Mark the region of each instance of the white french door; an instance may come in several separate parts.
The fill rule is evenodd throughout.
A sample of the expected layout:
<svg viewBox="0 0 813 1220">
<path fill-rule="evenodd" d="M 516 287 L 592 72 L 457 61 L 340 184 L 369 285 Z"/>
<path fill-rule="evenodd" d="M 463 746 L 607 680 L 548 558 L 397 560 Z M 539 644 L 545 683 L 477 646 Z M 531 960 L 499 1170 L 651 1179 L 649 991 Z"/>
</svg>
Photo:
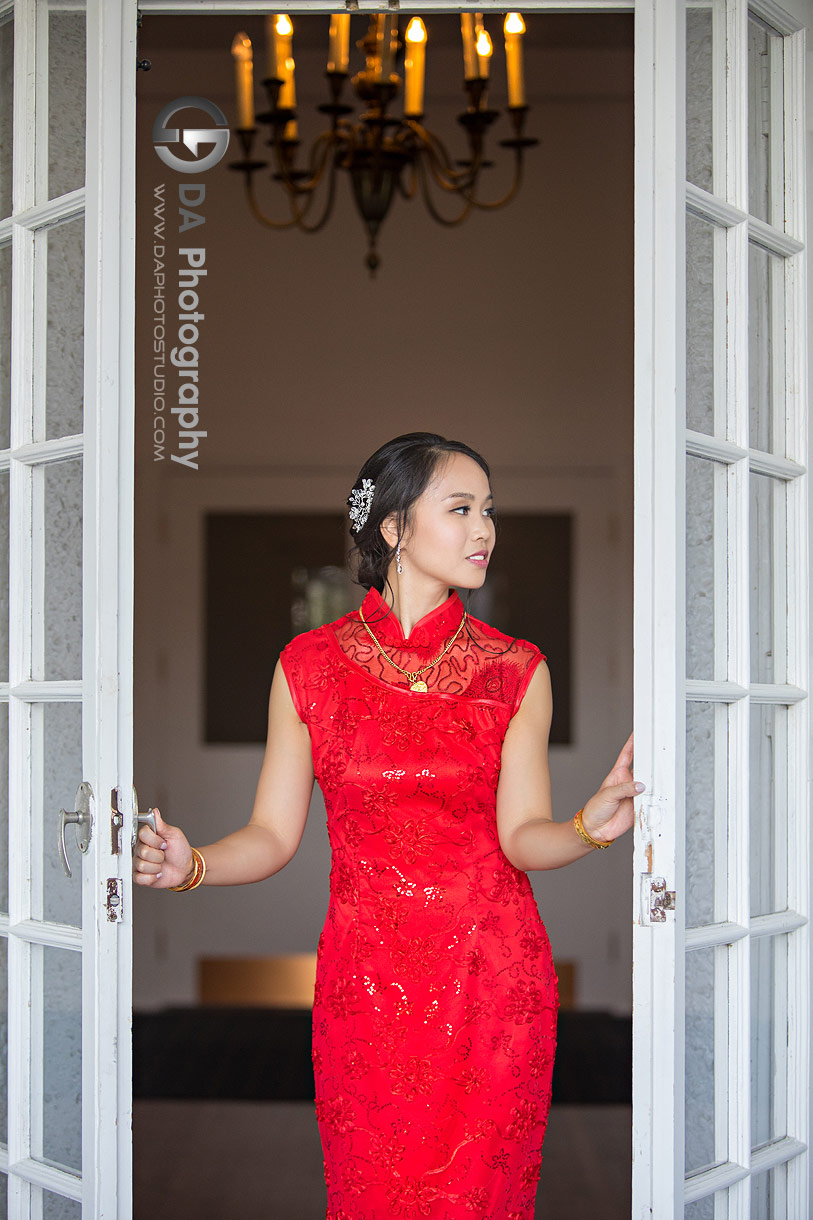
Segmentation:
<svg viewBox="0 0 813 1220">
<path fill-rule="evenodd" d="M 737 0 L 658 0 L 636 7 L 636 503 L 635 724 L 637 765 L 652 787 L 640 801 L 635 844 L 633 1216 L 667 1220 L 804 1220 L 809 1214 L 810 949 L 809 726 L 809 606 L 804 42 L 811 6 Z"/>
<path fill-rule="evenodd" d="M 0 1073 L 0 1216 L 46 1220 L 130 1215 L 130 828 L 132 820 L 132 339 L 133 172 L 132 163 L 135 21 L 122 25 L 123 6 L 98 0 L 4 0 L 0 5 L 0 747 L 2 832 L 0 838 L 0 933 L 3 1045 Z M 60 810 L 65 811 L 66 864 L 61 863 Z"/>
<path fill-rule="evenodd" d="M 636 480 L 635 719 L 637 770 L 651 785 L 638 806 L 635 855 L 633 1215 L 661 1219 L 807 1217 L 809 1168 L 808 514 L 806 405 L 804 36 L 811 5 L 735 0 L 638 0 L 636 21 Z M 0 600 L 0 759 L 9 779 L 0 848 L 0 947 L 8 956 L 8 1060 L 0 1063 L 0 1170 L 7 1180 L 7 1214 L 18 1219 L 130 1216 L 130 805 L 119 797 L 120 826 L 111 794 L 130 791 L 132 724 L 133 155 L 136 0 L 0 0 Z M 72 879 L 62 875 L 56 848 L 57 814 L 69 809 L 82 781 L 91 787 L 92 834 L 84 856 L 66 828 Z M 588 11 L 633 7 L 615 3 L 557 4 L 542 1 L 528 9 Z M 143 11 L 200 12 L 199 3 L 141 0 Z M 265 4 L 209 1 L 207 12 L 264 12 Z M 283 1 L 277 8 L 328 12 L 330 4 Z"/>
</svg>

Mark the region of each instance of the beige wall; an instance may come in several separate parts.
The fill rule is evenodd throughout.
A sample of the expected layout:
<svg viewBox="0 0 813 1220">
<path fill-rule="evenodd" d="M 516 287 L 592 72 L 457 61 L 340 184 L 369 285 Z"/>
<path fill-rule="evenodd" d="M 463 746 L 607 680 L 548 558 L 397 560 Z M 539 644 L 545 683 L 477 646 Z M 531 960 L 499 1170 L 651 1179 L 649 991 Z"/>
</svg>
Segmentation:
<svg viewBox="0 0 813 1220">
<path fill-rule="evenodd" d="M 179 178 L 158 162 L 150 143 L 153 119 L 164 102 L 188 94 L 206 95 L 233 116 L 229 45 L 238 25 L 259 36 L 258 19 L 145 17 L 138 49 L 154 66 L 139 76 L 139 164 L 136 653 L 136 782 L 142 810 L 153 803 L 201 844 L 241 824 L 250 815 L 263 748 L 202 745 L 202 514 L 211 508 L 341 508 L 363 459 L 387 438 L 412 429 L 432 429 L 479 447 L 492 465 L 495 496 L 501 509 L 566 509 L 575 513 L 574 742 L 550 749 L 556 817 L 569 817 L 603 779 L 631 727 L 633 150 L 632 16 L 535 16 L 528 22 L 529 133 L 539 136 L 519 199 L 502 212 L 475 215 L 457 229 L 445 230 L 427 218 L 421 204 L 397 200 L 382 232 L 380 275 L 371 283 L 363 264 L 363 231 L 342 181 L 335 215 L 320 235 L 269 233 L 250 219 L 242 199 L 242 179 L 223 163 L 206 174 L 205 223 L 179 241 L 170 210 L 167 243 L 205 246 L 208 275 L 201 289 L 200 427 L 205 430 L 197 470 L 153 460 L 151 385 L 151 241 L 153 188 L 163 181 L 174 208 Z M 281 874 L 259 886 L 184 895 L 136 893 L 136 1008 L 194 1000 L 197 957 L 314 950 L 327 902 L 328 853 L 323 804 L 316 788 L 305 839 L 295 859 Z M 556 958 L 576 960 L 579 1005 L 629 1012 L 631 1001 L 631 841 L 565 869 L 532 877 Z M 428 123 L 451 142 L 457 140 L 459 51 L 448 28 L 433 41 L 429 17 Z M 313 18 L 295 46 L 300 105 L 321 101 L 324 18 Z M 497 56 L 493 103 L 501 103 Z"/>
</svg>

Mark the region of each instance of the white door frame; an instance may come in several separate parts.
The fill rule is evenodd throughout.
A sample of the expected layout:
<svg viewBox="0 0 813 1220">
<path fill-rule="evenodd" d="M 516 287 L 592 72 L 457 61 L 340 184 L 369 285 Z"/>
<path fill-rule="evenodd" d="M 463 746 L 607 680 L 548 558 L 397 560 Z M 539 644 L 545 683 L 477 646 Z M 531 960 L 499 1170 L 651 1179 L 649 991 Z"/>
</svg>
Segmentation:
<svg viewBox="0 0 813 1220">
<path fill-rule="evenodd" d="M 651 784 L 636 809 L 634 876 L 663 875 L 668 891 L 679 889 L 684 869 L 683 841 L 674 831 L 685 806 L 685 629 L 682 607 L 684 593 L 685 331 L 684 209 L 686 205 L 684 15 L 681 0 L 639 0 L 634 6 L 636 42 L 635 95 L 636 335 L 635 339 L 636 495 L 635 718 L 638 770 Z M 682 1034 L 684 936 L 680 909 L 656 927 L 643 925 L 640 890 L 636 884 L 634 941 L 636 1070 L 633 1079 L 636 1132 L 633 1151 L 635 1177 L 634 1216 L 667 1220 L 683 1213 Z M 122 430 L 131 428 L 134 271 L 132 259 L 133 81 L 135 0 L 122 0 L 105 4 L 100 30 L 108 62 L 122 73 L 121 99 L 108 115 L 102 106 L 96 147 L 105 153 L 105 183 L 98 181 L 99 218 L 115 216 L 115 238 L 105 270 L 107 303 L 116 307 L 109 331 L 108 364 L 125 395 L 119 402 Z M 189 0 L 140 0 L 143 13 L 263 13 L 267 4 Z M 809 1071 L 809 1030 L 802 1008 L 794 1032 L 801 1087 L 794 1106 L 796 1130 L 808 1138 L 811 1109 L 802 1100 Z M 795 778 L 797 796 L 805 792 L 799 824 L 801 877 L 810 875 L 807 769 Z M 529 3 L 528 10 L 569 12 L 630 11 L 632 3 L 543 3 Z M 740 1012 L 734 1035 L 738 1089 L 744 1086 L 742 1071 L 748 1034 L 747 1017 Z M 319 13 L 336 7 L 318 0 L 280 0 L 279 10 Z M 810 1184 L 797 1174 L 793 1207 L 805 1208 Z M 802 352 L 796 354 L 795 376 L 798 394 L 804 394 L 806 370 Z M 445 0 L 424 0 L 413 5 L 415 11 L 449 11 Z M 811 5 L 794 0 L 787 6 L 813 26 Z M 809 976 L 809 945 L 805 933 L 797 966 Z M 130 765 L 122 730 L 119 774 L 123 776 Z M 810 689 L 806 644 L 804 670 L 797 679 L 798 689 Z M 739 1170 L 722 1168 L 720 1187 L 738 1178 Z M 114 92 L 99 81 L 96 95 L 109 104 Z M 732 90 L 740 87 L 743 64 L 733 64 Z M 808 894 L 797 886 L 796 898 L 805 917 Z M 747 967 L 735 976 L 741 996 L 747 984 Z M 760 0 L 760 11 L 782 13 L 770 0 Z M 742 1124 L 733 1151 L 744 1154 Z M 735 1207 L 738 1220 L 744 1220 L 744 1193 Z M 799 544 L 808 540 L 797 533 L 796 557 L 803 571 Z M 383 4 L 361 5 L 366 12 L 386 8 Z M 796 624 L 797 633 L 807 632 L 807 618 Z M 119 538 L 129 562 L 129 539 Z M 125 258 L 115 248 L 121 233 Z M 735 113 L 733 129 L 745 120 Z M 127 1175 L 122 1153 L 122 1186 Z M 128 1214 L 121 1199 L 119 1216 Z M 801 149 L 803 132 L 793 145 Z"/>
<path fill-rule="evenodd" d="M 87 75 L 86 185 L 49 200 L 47 132 L 47 8 L 33 0 L 2 1 L 0 11 L 15 18 L 13 215 L 0 221 L 0 240 L 11 242 L 13 252 L 11 441 L 2 461 L 12 479 L 10 602 L 12 614 L 8 699 L 12 750 L 9 758 L 10 836 L 9 914 L 0 921 L 9 945 L 9 1142 L 0 1152 L 0 1166 L 8 1176 L 8 1216 L 15 1220 L 43 1214 L 39 1187 L 80 1203 L 86 1217 L 130 1216 L 131 860 L 128 840 L 121 835 L 115 852 L 110 792 L 131 790 L 132 756 L 133 448 L 135 9 L 128 26 L 129 7 L 100 0 L 51 6 L 87 14 Z M 72 457 L 83 458 L 83 569 L 82 676 L 68 680 L 31 680 L 31 665 L 43 633 L 43 465 Z M 47 440 L 36 434 L 44 418 L 45 275 L 39 261 L 49 227 L 85 213 L 85 252 L 83 433 Z M 41 947 L 82 954 L 82 1175 L 47 1162 L 41 1149 L 43 997 Z M 82 771 L 73 782 L 87 781 L 93 790 L 91 848 L 83 858 L 70 843 L 75 886 L 81 887 L 82 928 L 44 919 L 39 893 L 32 902 L 32 875 L 41 891 L 43 853 L 57 855 L 57 809 L 42 809 L 42 706 L 50 701 L 82 704 Z M 123 923 L 108 919 L 109 882 L 123 895 Z M 65 794 L 65 808 L 73 808 L 73 790 Z"/>
<path fill-rule="evenodd" d="M 95 488 L 88 478 L 85 485 L 86 559 L 85 594 L 94 609 L 95 630 L 85 640 L 84 673 L 88 675 L 86 753 L 91 764 L 100 767 L 93 779 L 99 822 L 98 839 L 86 881 L 85 921 L 95 928 L 94 976 L 84 979 L 85 1039 L 82 1065 L 95 1086 L 92 1104 L 83 1103 L 83 1159 L 94 1168 L 84 1184 L 83 1216 L 127 1220 L 132 1216 L 132 941 L 133 703 L 134 514 L 135 150 L 136 5 L 105 0 L 88 0 L 88 87 L 86 163 L 86 247 L 88 268 L 93 271 L 86 284 L 85 367 L 86 464 L 97 475 Z M 108 880 L 117 879 L 121 887 L 121 922 L 111 922 L 107 914 Z M 123 818 L 118 853 L 113 852 L 111 796 L 115 790 Z"/>
<path fill-rule="evenodd" d="M 807 442 L 805 415 L 807 327 L 804 240 L 803 42 L 797 35 L 785 43 L 788 236 L 748 215 L 748 7 L 743 0 L 730 0 L 714 33 L 729 37 L 728 54 L 716 57 L 714 87 L 718 102 L 714 120 L 715 196 L 683 181 L 686 158 L 685 14 L 681 0 L 636 5 L 636 202 L 635 721 L 636 751 L 651 786 L 638 805 L 635 844 L 633 1143 L 633 1217 L 678 1220 L 687 1204 L 719 1190 L 713 1215 L 749 1220 L 753 1175 L 787 1162 L 787 1200 L 775 1214 L 801 1220 L 809 1214 L 810 1180 L 809 906 L 810 884 L 808 692 L 810 688 Z M 788 707 L 787 840 L 792 845 L 786 911 L 750 917 L 749 787 L 749 709 L 762 703 Z M 788 481 L 788 639 L 789 672 L 773 685 L 752 682 L 749 606 L 749 474 L 753 471 Z M 724 895 L 711 925 L 686 930 L 686 699 L 711 701 L 727 718 L 728 761 L 722 763 L 723 816 L 715 861 L 716 884 Z M 749 342 L 748 241 L 760 243 L 785 258 L 788 366 L 779 373 L 789 422 L 789 460 L 748 449 Z M 722 314 L 714 366 L 722 368 L 721 428 L 713 437 L 686 429 L 686 261 L 685 207 L 719 225 L 727 257 L 717 312 Z M 712 460 L 724 482 L 714 597 L 723 621 L 722 670 L 702 681 L 686 681 L 685 455 Z M 753 937 L 787 934 L 787 989 L 776 1001 L 788 1019 L 788 1070 L 774 1067 L 787 1086 L 787 1134 L 751 1153 L 751 1001 L 750 948 Z M 714 1000 L 716 1145 L 722 1150 L 714 1166 L 684 1178 L 684 956 L 687 950 L 716 947 Z M 794 3 L 790 21 L 778 5 L 757 0 L 750 7 L 784 34 L 813 23 L 811 6 Z M 662 877 L 678 908 L 655 924 L 647 916 L 650 877 Z"/>
<path fill-rule="evenodd" d="M 684 783 L 681 723 L 686 629 L 676 610 L 684 581 L 682 538 L 684 487 L 682 467 L 685 382 L 684 325 L 684 288 L 680 273 L 685 184 L 685 60 L 674 48 L 684 46 L 682 5 L 678 0 L 636 5 L 635 116 L 635 474 L 634 720 L 636 773 L 650 785 L 636 806 L 633 876 L 663 875 L 668 891 L 675 891 L 681 838 L 674 830 Z M 634 891 L 633 964 L 633 1217 L 672 1218 L 683 1191 L 682 1121 L 679 1132 L 676 1112 L 683 1084 L 678 1077 L 677 1016 L 683 1005 L 682 945 L 676 940 L 680 921 L 671 915 L 658 927 L 642 926 L 639 894 Z"/>
</svg>

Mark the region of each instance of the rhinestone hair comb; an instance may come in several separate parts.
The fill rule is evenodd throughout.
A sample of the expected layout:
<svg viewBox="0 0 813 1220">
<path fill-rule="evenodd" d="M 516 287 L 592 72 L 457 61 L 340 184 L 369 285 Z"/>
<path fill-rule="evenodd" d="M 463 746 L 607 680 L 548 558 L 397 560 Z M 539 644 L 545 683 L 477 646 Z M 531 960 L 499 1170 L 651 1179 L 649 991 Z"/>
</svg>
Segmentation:
<svg viewBox="0 0 813 1220">
<path fill-rule="evenodd" d="M 354 488 L 348 497 L 349 513 L 354 534 L 359 532 L 366 521 L 370 508 L 375 487 L 372 480 L 365 478 L 360 488 Z"/>
</svg>

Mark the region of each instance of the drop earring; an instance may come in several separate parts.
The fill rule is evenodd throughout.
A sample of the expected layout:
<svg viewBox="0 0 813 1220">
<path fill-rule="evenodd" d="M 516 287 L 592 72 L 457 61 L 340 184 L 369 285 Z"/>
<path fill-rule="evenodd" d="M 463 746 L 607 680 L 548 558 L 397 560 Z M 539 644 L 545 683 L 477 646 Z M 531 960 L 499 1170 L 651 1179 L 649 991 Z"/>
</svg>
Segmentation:
<svg viewBox="0 0 813 1220">
<path fill-rule="evenodd" d="M 396 552 L 397 566 L 397 571 L 399 574 L 402 573 L 401 557 L 400 552 L 400 541 L 399 541 Z"/>
</svg>

